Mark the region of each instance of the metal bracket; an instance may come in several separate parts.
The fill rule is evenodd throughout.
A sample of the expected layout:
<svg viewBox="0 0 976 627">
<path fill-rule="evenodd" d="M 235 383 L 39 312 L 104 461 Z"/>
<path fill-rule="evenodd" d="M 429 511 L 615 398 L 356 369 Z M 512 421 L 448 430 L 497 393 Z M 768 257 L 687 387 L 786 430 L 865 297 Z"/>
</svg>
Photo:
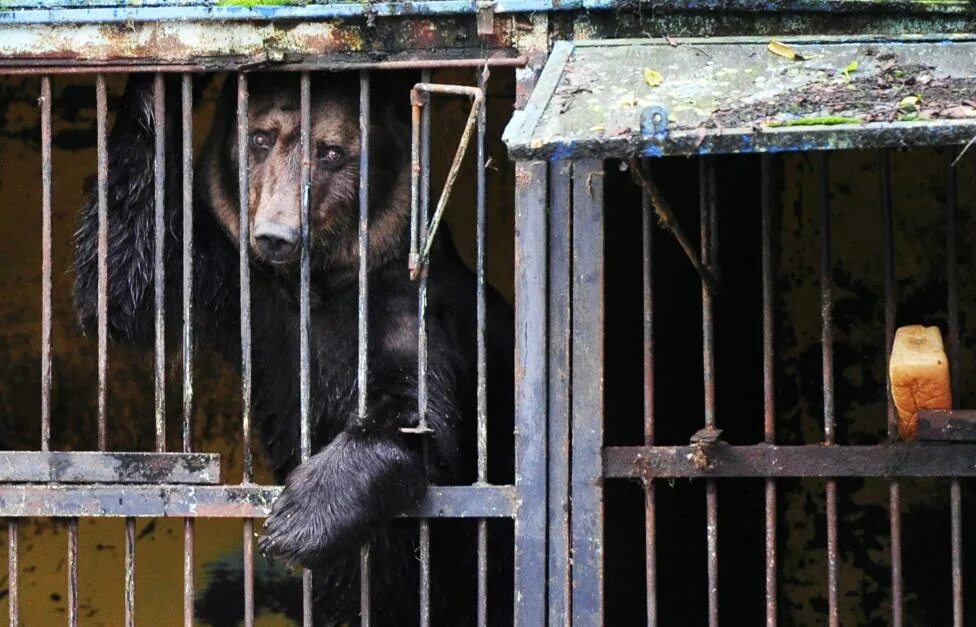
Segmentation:
<svg viewBox="0 0 976 627">
<path fill-rule="evenodd" d="M 667 108 L 661 105 L 648 105 L 641 113 L 641 131 L 644 138 L 653 138 L 659 141 L 663 141 L 667 138 L 669 129 L 668 112 Z"/>
<path fill-rule="evenodd" d="M 489 36 L 494 34 L 494 24 L 495 2 L 492 0 L 479 0 L 476 2 L 477 18 L 477 34 L 482 37 Z"/>
<path fill-rule="evenodd" d="M 416 280 L 425 274 L 432 244 L 460 169 L 462 161 L 478 121 L 479 112 L 484 105 L 484 92 L 476 87 L 422 83 L 417 83 L 411 93 L 412 116 L 411 185 L 411 231 L 408 264 L 411 279 Z M 428 144 L 430 138 L 421 133 L 421 110 L 428 105 L 432 94 L 470 97 L 472 103 L 469 115 L 444 186 L 432 218 L 427 222 L 427 206 L 421 207 L 420 194 L 421 177 L 429 177 L 429 171 L 422 172 L 421 156 L 421 143 Z"/>
</svg>

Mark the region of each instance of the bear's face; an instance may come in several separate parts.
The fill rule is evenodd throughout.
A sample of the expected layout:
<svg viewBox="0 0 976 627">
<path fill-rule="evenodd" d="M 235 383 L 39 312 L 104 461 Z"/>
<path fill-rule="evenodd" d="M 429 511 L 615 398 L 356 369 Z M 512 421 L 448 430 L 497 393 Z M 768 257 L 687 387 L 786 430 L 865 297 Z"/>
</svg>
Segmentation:
<svg viewBox="0 0 976 627">
<path fill-rule="evenodd" d="M 302 151 L 299 82 L 297 74 L 254 74 L 249 80 L 248 134 L 249 210 L 249 246 L 255 258 L 276 266 L 292 265 L 299 257 L 301 238 Z M 310 108 L 310 223 L 314 263 L 319 266 L 357 264 L 354 243 L 359 218 L 358 195 L 360 167 L 359 86 L 354 76 L 327 74 L 313 79 Z M 217 120 L 224 127 L 223 140 L 208 150 L 208 190 L 215 214 L 235 241 L 239 240 L 238 151 L 236 119 L 232 106 L 226 120 Z M 378 178 L 384 177 L 387 189 L 379 188 L 380 195 L 388 196 L 397 189 L 401 192 L 407 176 L 406 162 L 396 156 L 402 153 L 389 125 L 377 128 L 373 145 L 388 154 L 378 156 L 373 166 L 372 187 L 377 188 Z M 377 246 L 391 246 L 407 216 L 403 193 L 393 194 L 395 210 L 371 211 L 371 235 L 378 235 Z"/>
</svg>

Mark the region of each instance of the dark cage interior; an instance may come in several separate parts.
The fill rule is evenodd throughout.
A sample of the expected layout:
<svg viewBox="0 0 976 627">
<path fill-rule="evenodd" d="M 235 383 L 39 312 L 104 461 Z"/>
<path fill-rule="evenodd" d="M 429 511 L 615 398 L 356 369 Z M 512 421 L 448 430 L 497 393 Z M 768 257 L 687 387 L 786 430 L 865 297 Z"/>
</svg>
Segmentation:
<svg viewBox="0 0 976 627">
<path fill-rule="evenodd" d="M 832 308 L 834 440 L 837 445 L 878 445 L 888 441 L 885 303 L 894 305 L 895 323 L 937 325 L 943 332 L 954 370 L 957 407 L 972 407 L 975 337 L 968 312 L 974 307 L 972 237 L 976 207 L 973 160 L 966 158 L 950 168 L 962 147 L 705 158 L 715 167 L 719 292 L 713 299 L 715 420 L 723 441 L 736 446 L 764 442 L 763 211 L 768 211 L 772 334 L 773 442 L 782 445 L 818 444 L 824 441 L 822 189 L 829 190 L 829 291 Z M 605 443 L 609 448 L 645 444 L 643 281 L 641 192 L 621 161 L 605 163 Z M 651 215 L 653 444 L 684 447 L 704 423 L 702 282 L 673 236 Z M 889 484 L 884 478 L 837 478 L 836 595 L 840 624 L 890 625 L 893 608 Z M 654 479 L 654 543 L 657 620 L 661 625 L 706 623 L 710 612 L 705 479 Z M 782 624 L 821 624 L 829 614 L 828 526 L 825 479 L 789 478 L 776 480 L 775 541 L 775 614 Z M 954 596 L 950 478 L 908 478 L 900 481 L 901 585 L 906 624 L 952 624 Z M 763 479 L 717 479 L 717 616 L 734 624 L 763 624 L 766 614 L 765 488 Z M 623 624 L 645 615 L 645 491 L 639 481 L 607 478 L 605 485 L 606 624 Z M 674 157 L 644 161 L 696 250 L 699 242 L 701 160 Z M 961 480 L 962 531 L 974 525 L 971 483 Z M 963 574 L 976 567 L 976 549 L 963 533 L 961 560 Z M 958 311 L 949 308 L 950 267 L 958 280 Z M 952 316 L 958 316 L 958 351 L 950 349 Z M 885 293 L 885 258 L 890 254 L 894 282 Z M 976 602 L 972 586 L 961 587 L 965 608 Z M 885 197 L 890 199 L 891 231 L 885 227 Z M 769 194 L 763 208 L 764 167 Z M 945 251 L 956 237 L 955 258 Z M 886 167 L 890 188 L 887 196 L 883 184 Z"/>
<path fill-rule="evenodd" d="M 653 480 L 653 520 L 635 463 L 623 468 L 620 447 L 685 447 L 711 414 L 724 442 L 736 447 L 767 443 L 823 447 L 826 415 L 836 447 L 885 445 L 890 434 L 885 368 L 894 325 L 937 324 L 947 339 L 958 407 L 975 408 L 976 334 L 968 314 L 976 304 L 972 235 L 976 226 L 976 181 L 972 155 L 950 166 L 962 147 L 667 159 L 644 161 L 696 251 L 701 237 L 702 174 L 714 173 L 714 214 L 705 213 L 719 290 L 711 300 L 712 361 L 704 360 L 702 282 L 673 236 L 656 225 L 625 162 L 603 163 L 603 185 L 575 184 L 602 191 L 604 235 L 577 228 L 579 251 L 604 251 L 602 397 L 606 462 L 605 501 L 594 511 L 561 512 L 578 525 L 589 514 L 603 517 L 605 623 L 638 624 L 651 610 L 659 624 L 703 624 L 712 612 L 735 624 L 762 624 L 770 589 L 781 624 L 820 624 L 833 611 L 843 624 L 889 624 L 894 607 L 909 624 L 950 625 L 957 605 L 972 609 L 976 590 L 960 577 L 976 568 L 976 544 L 952 533 L 975 525 L 970 480 L 905 477 L 892 484 L 882 475 L 775 479 L 776 509 L 766 511 L 770 485 L 761 476 L 708 479 L 693 471 Z M 219 454 L 219 477 L 212 457 L 201 456 L 186 485 L 167 493 L 150 475 L 135 485 L 74 485 L 69 478 L 4 481 L 0 505 L 52 512 L 51 517 L 26 516 L 1 529 L 0 557 L 8 560 L 0 622 L 15 608 L 24 624 L 57 624 L 75 612 L 84 624 L 118 624 L 128 611 L 139 624 L 177 624 L 186 592 L 196 622 L 235 625 L 252 611 L 268 624 L 298 622 L 303 608 L 302 576 L 252 551 L 261 521 L 278 492 L 256 428 L 253 475 L 242 430 L 241 380 L 235 360 L 203 348 L 192 355 L 193 391 L 187 442 L 195 452 Z M 38 409 L 46 397 L 52 452 L 98 450 L 98 333 L 81 334 L 72 300 L 74 231 L 85 179 L 97 170 L 97 84 L 91 76 L 5 77 L 0 83 L 0 204 L 8 218 L 0 230 L 0 445 L 6 452 L 44 449 Z M 477 480 L 478 458 L 466 457 L 468 491 L 439 491 L 403 525 L 412 537 L 430 535 L 432 567 L 466 565 L 478 547 L 480 520 L 491 517 L 484 549 L 489 570 L 507 563 L 517 542 L 516 503 L 544 504 L 544 489 L 527 495 L 511 488 L 512 433 L 488 417 L 487 482 Z M 183 356 L 179 332 L 166 338 L 164 421 L 156 419 L 153 349 L 109 343 L 105 449 L 119 451 L 184 450 Z M 515 301 L 517 236 L 530 251 L 546 249 L 539 229 L 516 232 L 515 197 L 526 190 L 500 140 L 515 99 L 515 71 L 495 66 L 488 81 L 485 143 L 487 280 L 509 304 Z M 493 621 L 506 622 L 513 604 L 509 572 L 482 591 L 473 562 L 470 572 L 449 581 L 472 615 L 459 616 L 435 580 L 430 591 L 433 625 L 475 621 L 475 604 Z M 431 94 L 430 207 L 436 205 L 470 110 L 470 99 Z M 444 216 L 465 266 L 477 268 L 478 162 L 470 146 Z M 374 620 L 416 623 L 425 551 L 407 556 L 409 601 L 399 606 L 384 598 Z M 236 115 L 217 108 L 221 79 L 198 94 L 193 135 L 197 162 L 211 127 Z M 444 85 L 477 85 L 477 69 L 435 70 L 421 80 Z M 106 76 L 107 130 L 121 104 L 125 75 Z M 599 359 L 591 328 L 575 337 L 579 359 Z M 66 520 L 55 508 L 99 498 L 99 509 Z M 550 263 L 550 300 L 566 306 L 576 294 L 557 291 L 555 265 Z M 174 495 L 165 516 L 143 515 L 160 493 Z M 395 76 L 384 69 L 369 75 L 374 97 Z M 50 207 L 51 267 L 44 260 L 45 207 Z M 523 429 L 516 437 L 538 445 L 548 434 Z M 548 207 L 547 220 L 572 227 L 557 207 Z M 522 583 L 536 591 L 556 585 L 551 577 Z M 647 313 L 653 314 L 653 349 L 644 344 Z M 49 353 L 51 368 L 50 398 L 40 374 Z M 547 284 L 539 280 L 525 299 L 544 298 Z M 704 375 L 714 377 L 714 406 L 708 403 Z M 179 319 L 181 301 L 167 294 L 166 306 Z M 50 311 L 42 305 L 47 276 L 52 283 Z M 575 381 L 571 393 L 583 398 L 587 381 Z M 402 91 L 402 111 L 410 114 L 410 92 Z M 644 292 L 644 268 L 650 268 L 652 291 Z M 387 158 L 391 146 L 377 146 L 373 156 Z M 63 495 L 45 506 L 52 485 Z M 194 510 L 176 497 L 195 494 Z M 833 376 L 824 383 L 825 349 Z M 897 520 L 901 540 L 892 541 L 892 520 Z M 522 558 L 542 565 L 541 551 Z M 301 73 L 286 74 L 298 91 Z M 460 556 L 444 538 L 464 546 Z M 549 422 L 550 435 L 567 425 Z M 573 309 L 577 321 L 593 313 Z"/>
<path fill-rule="evenodd" d="M 94 501 L 79 519 L 25 517 L 5 528 L 8 564 L 3 612 L 14 610 L 25 624 L 49 624 L 67 619 L 111 625 L 129 617 L 146 624 L 179 623 L 184 594 L 197 622 L 230 625 L 255 614 L 270 623 L 302 621 L 302 576 L 279 560 L 268 560 L 255 551 L 263 521 L 239 520 L 266 511 L 278 492 L 263 442 L 270 424 L 261 424 L 263 390 L 253 391 L 254 431 L 250 448 L 243 426 L 239 348 L 222 351 L 195 317 L 191 389 L 184 382 L 180 239 L 182 202 L 180 137 L 183 82 L 177 73 L 155 83 L 151 74 L 140 76 L 147 109 L 133 112 L 124 74 L 97 80 L 92 76 L 8 77 L 0 81 L 0 189 L 5 207 L 21 216 L 6 223 L 2 286 L 5 304 L 3 397 L 6 409 L 0 422 L 0 442 L 7 451 L 185 451 L 219 454 L 219 460 L 199 455 L 203 468 L 188 482 L 214 485 L 166 486 L 154 493 L 159 478 L 143 477 L 141 485 L 65 486 L 65 501 L 49 503 L 46 512 Z M 475 284 L 479 245 L 488 247 L 484 263 L 490 307 L 505 309 L 512 300 L 512 168 L 499 138 L 512 106 L 514 85 L 512 69 L 502 64 L 483 73 L 480 67 L 404 72 L 312 73 L 313 108 L 321 85 L 346 84 L 355 102 L 362 80 L 369 80 L 375 117 L 396 115 L 405 120 L 400 137 L 390 138 L 372 125 L 371 173 L 396 156 L 410 162 L 410 88 L 415 82 L 475 86 L 482 80 L 485 88 L 484 150 L 479 152 L 480 132 L 474 132 L 460 167 L 430 259 L 430 321 L 445 315 L 442 281 L 470 267 L 470 293 L 450 292 L 451 307 L 470 308 L 470 333 L 462 333 L 452 350 L 465 354 L 471 374 L 462 404 L 470 407 L 459 443 L 467 451 L 459 481 L 473 491 L 436 492 L 416 520 L 397 521 L 407 537 L 429 534 L 431 621 L 475 620 L 479 604 L 491 622 L 511 620 L 511 491 L 512 469 L 511 424 L 505 425 L 506 402 L 489 403 L 485 472 L 477 454 Z M 109 230 L 109 332 L 104 420 L 100 420 L 98 398 L 99 354 L 94 275 L 79 294 L 89 332 L 81 332 L 72 298 L 75 234 L 86 187 L 92 192 L 88 228 L 96 226 L 100 89 L 104 88 Z M 153 358 L 153 293 L 151 280 L 142 295 L 119 292 L 113 282 L 125 274 L 130 254 L 152 272 L 155 233 L 152 202 L 155 129 L 149 111 L 162 105 L 167 114 L 166 172 L 165 269 L 175 289 L 166 289 L 166 359 Z M 470 98 L 436 94 L 429 98 L 430 138 L 424 169 L 429 170 L 431 214 L 440 195 L 471 108 Z M 374 623 L 416 621 L 426 548 L 405 555 L 398 599 L 356 584 L 341 612 L 358 614 L 361 593 L 372 596 Z M 197 75 L 192 126 L 194 166 L 207 165 L 205 142 L 220 127 L 236 130 L 236 101 L 219 96 L 226 75 Z M 237 275 L 238 250 L 226 232 L 194 230 L 195 278 L 205 284 Z M 275 342 L 257 327 L 268 322 L 267 268 L 250 253 L 253 342 Z M 281 308 L 277 316 L 297 327 L 282 339 L 282 360 L 298 343 L 298 268 L 283 272 Z M 295 415 L 282 419 L 298 430 L 298 348 L 293 363 L 254 363 L 253 384 L 280 374 L 287 381 L 278 393 L 294 393 Z M 490 369 L 511 358 L 511 330 L 489 312 L 487 348 L 504 359 L 487 358 Z M 401 277 L 409 295 L 402 340 L 415 342 L 417 302 L 405 255 L 388 272 Z M 138 186 L 146 237 L 135 250 L 116 252 L 123 245 Z M 206 310 L 213 295 L 204 290 L 193 295 L 199 312 L 232 330 L 239 324 L 236 287 L 233 311 Z M 356 348 L 356 304 L 353 298 L 352 328 L 324 329 L 314 321 L 323 303 L 312 302 L 312 333 L 329 333 Z M 382 298 L 383 276 L 373 274 L 373 337 L 384 338 L 374 321 L 392 306 Z M 0 499 L 10 508 L 24 489 L 36 512 L 45 508 L 14 478 Z M 299 158 L 263 182 L 283 188 L 298 177 Z M 232 261 L 219 271 L 200 262 L 218 241 Z M 198 167 L 194 211 L 213 222 L 215 210 L 198 196 L 207 177 Z M 485 561 L 492 604 L 485 607 L 478 574 L 479 541 Z M 125 298 L 142 308 L 140 328 L 126 328 Z M 334 119 L 312 110 L 313 151 L 323 149 L 315 134 Z M 298 95 L 302 72 L 285 72 L 273 79 Z M 254 74 L 250 102 L 267 105 L 261 74 Z M 488 388 L 510 399 L 512 374 Z M 118 154 L 134 162 L 125 179 L 117 179 Z M 359 215 L 354 174 L 349 212 L 354 228 Z M 44 396 L 50 422 L 48 443 L 38 411 Z M 461 261 L 445 263 L 443 249 L 452 239 Z M 91 229 L 82 259 L 96 256 L 97 241 Z M 356 110 L 348 116 L 347 137 L 358 138 Z M 43 304 L 42 289 L 48 276 L 52 285 L 50 310 Z M 375 185 L 370 196 L 381 200 L 396 189 Z M 297 99 L 278 111 L 298 121 Z M 318 617 L 336 613 L 334 600 L 317 607 Z M 316 408 L 324 388 L 312 381 L 311 400 Z M 313 252 L 311 285 L 320 286 L 319 268 Z M 50 389 L 42 380 L 42 363 L 50 359 Z M 478 226 L 478 196 L 484 197 L 485 224 Z M 353 358 L 351 399 L 355 409 L 357 371 Z M 467 570 L 447 580 L 438 571 L 462 567 Z M 162 82 L 168 98 L 153 101 L 154 88 Z M 218 153 L 234 143 L 225 137 L 213 143 Z M 113 129 L 125 114 L 130 135 Z M 159 502 L 168 517 L 145 515 Z M 441 344 L 432 325 L 431 354 Z M 360 557 L 358 552 L 349 570 L 356 578 Z M 318 591 L 337 585 L 331 580 L 320 580 Z M 479 192 L 478 171 L 485 172 L 485 189 Z M 397 206 L 410 212 L 409 193 Z M 392 575 L 380 570 L 372 577 L 378 582 Z M 407 221 L 396 241 L 407 242 Z M 404 435 L 418 444 L 429 435 Z M 384 245 L 382 234 L 373 237 L 374 248 Z M 315 162 L 331 157 L 327 145 Z M 157 411 L 161 384 L 165 410 Z M 78 482 L 59 470 L 62 483 Z M 184 512 L 193 517 L 192 525 L 177 517 Z M 478 537 L 485 524 L 487 547 Z M 50 226 L 51 248 L 43 243 Z"/>
</svg>

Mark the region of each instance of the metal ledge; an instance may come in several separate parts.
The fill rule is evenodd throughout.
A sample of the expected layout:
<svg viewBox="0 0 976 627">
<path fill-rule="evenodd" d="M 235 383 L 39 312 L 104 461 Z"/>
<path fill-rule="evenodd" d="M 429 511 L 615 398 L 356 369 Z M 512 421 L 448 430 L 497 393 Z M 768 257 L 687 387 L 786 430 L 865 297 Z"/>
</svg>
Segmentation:
<svg viewBox="0 0 976 627">
<path fill-rule="evenodd" d="M 102 452 L 8 452 L 0 452 L 0 483 L 37 483 L 48 482 L 71 483 L 120 483 L 129 484 L 152 483 L 187 484 L 218 484 L 220 480 L 220 458 L 219 454 L 196 453 Z"/>
<path fill-rule="evenodd" d="M 719 443 L 705 448 L 692 446 L 610 447 L 604 451 L 604 476 L 608 478 L 727 478 L 866 477 L 889 478 L 925 477 L 976 477 L 976 444 L 896 443 L 872 446 L 809 445 L 797 446 L 754 445 L 734 446 Z"/>
<path fill-rule="evenodd" d="M 557 43 L 524 111 L 514 115 L 503 137 L 513 158 L 531 160 L 801 151 L 964 143 L 976 135 L 976 40 L 970 35 L 935 35 L 918 37 L 801 37 L 785 39 L 786 51 L 800 57 L 792 60 L 769 51 L 769 39 L 731 38 L 663 40 L 615 40 Z"/>
<path fill-rule="evenodd" d="M 0 517 L 196 517 L 219 518 L 262 518 L 268 515 L 282 487 L 253 485 L 225 486 L 138 485 L 132 486 L 82 484 L 78 485 L 0 485 Z M 436 486 L 430 488 L 424 501 L 417 509 L 404 515 L 410 517 L 455 518 L 496 518 L 513 516 L 516 492 L 513 486 Z"/>
<path fill-rule="evenodd" d="M 271 20 L 314 20 L 359 17 L 370 15 L 381 17 L 409 15 L 475 15 L 478 9 L 478 0 L 428 0 L 416 2 L 307 2 L 299 0 L 285 4 L 243 0 L 146 0 L 142 3 L 116 0 L 98 0 L 83 3 L 78 0 L 14 0 L 4 3 L 4 11 L 0 12 L 0 23 L 33 24 L 134 23 L 167 20 L 219 21 L 234 20 L 260 21 Z M 971 3 L 963 0 L 944 0 L 936 2 L 923 0 L 685 0 L 678 4 L 670 0 L 654 0 L 639 2 L 628 0 L 493 0 L 494 13 L 523 13 L 549 11 L 641 9 L 659 11 L 708 11 L 845 13 L 897 11 L 907 13 L 933 13 L 946 14 L 971 12 Z"/>
</svg>

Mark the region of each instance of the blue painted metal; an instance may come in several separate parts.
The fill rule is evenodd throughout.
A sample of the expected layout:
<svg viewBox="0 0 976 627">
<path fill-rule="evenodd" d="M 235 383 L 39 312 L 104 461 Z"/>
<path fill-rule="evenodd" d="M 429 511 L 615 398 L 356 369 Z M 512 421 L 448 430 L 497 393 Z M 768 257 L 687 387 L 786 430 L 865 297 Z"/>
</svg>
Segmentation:
<svg viewBox="0 0 976 627">
<path fill-rule="evenodd" d="M 573 164 L 573 242 L 572 383 L 571 528 L 573 581 L 572 586 L 572 614 L 574 627 L 603 626 L 604 579 L 603 562 L 603 489 L 602 456 L 604 413 L 604 371 L 605 355 L 604 251 L 603 162 L 599 160 L 580 160 Z"/>
<path fill-rule="evenodd" d="M 275 20 L 313 20 L 356 17 L 366 15 L 381 17 L 411 15 L 437 15 L 478 14 L 478 0 L 428 0 L 420 2 L 380 2 L 376 3 L 344 2 L 280 5 L 240 2 L 216 0 L 189 2 L 178 0 L 150 0 L 146 2 L 113 2 L 109 0 L 86 2 L 79 0 L 20 0 L 1 4 L 0 23 L 39 24 L 147 22 L 169 20 L 245 20 L 252 21 Z M 898 10 L 902 12 L 951 14 L 972 13 L 971 3 L 960 0 L 933 2 L 916 0 L 685 0 L 678 5 L 670 0 L 655 0 L 639 3 L 622 0 L 494 0 L 494 13 L 526 13 L 548 11 L 632 9 L 637 6 L 658 11 L 745 11 L 752 12 L 789 11 L 831 13 L 874 12 Z"/>
<path fill-rule="evenodd" d="M 641 112 L 641 132 L 644 138 L 651 139 L 658 141 L 664 141 L 667 137 L 669 129 L 668 122 L 668 112 L 666 107 L 659 105 L 650 105 Z"/>
<path fill-rule="evenodd" d="M 571 625 L 570 509 L 570 478 L 571 362 L 572 346 L 571 325 L 572 315 L 571 300 L 572 262 L 571 180 L 573 163 L 567 160 L 551 163 L 549 187 L 549 367 L 548 496 L 549 625 Z"/>
<path fill-rule="evenodd" d="M 281 491 L 281 486 L 245 485 L 186 485 L 164 484 L 142 485 L 80 484 L 0 484 L 0 517 L 158 517 L 258 518 L 268 516 L 272 504 Z M 515 489 L 511 486 L 431 486 L 424 500 L 415 510 L 405 513 L 405 517 L 482 518 L 512 517 L 515 507 Z"/>
<path fill-rule="evenodd" d="M 545 624 L 546 610 L 545 586 L 540 584 L 546 580 L 546 453 L 547 374 L 546 339 L 546 239 L 547 164 L 542 162 L 516 164 L 515 254 L 516 258 L 515 285 L 516 336 L 515 341 L 515 457 L 517 501 L 515 516 L 515 627 L 532 627 Z"/>
</svg>

